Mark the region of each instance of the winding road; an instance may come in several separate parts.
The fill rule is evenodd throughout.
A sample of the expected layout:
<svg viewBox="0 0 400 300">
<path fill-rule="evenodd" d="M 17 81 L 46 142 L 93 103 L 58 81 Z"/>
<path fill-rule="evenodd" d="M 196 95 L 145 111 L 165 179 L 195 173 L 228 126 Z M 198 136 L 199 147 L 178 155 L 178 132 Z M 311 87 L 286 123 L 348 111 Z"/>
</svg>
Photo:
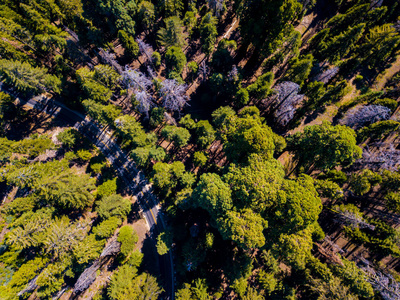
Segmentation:
<svg viewBox="0 0 400 300">
<path fill-rule="evenodd" d="M 95 145 L 96 145 L 111 163 L 119 175 L 126 185 L 128 191 L 131 196 L 136 196 L 142 211 L 151 231 L 156 235 L 165 230 L 165 223 L 158 204 L 158 199 L 153 192 L 151 186 L 141 170 L 138 169 L 134 161 L 130 159 L 126 153 L 109 137 L 99 128 L 92 122 L 87 120 L 84 115 L 68 108 L 62 104 L 42 96 L 37 96 L 26 101 L 19 99 L 21 103 L 30 107 L 40 110 L 75 125 L 73 126 L 84 135 Z M 165 255 L 159 256 L 160 262 L 160 270 L 164 280 L 164 288 L 163 299 L 174 300 L 175 283 L 173 259 L 171 250 Z"/>
</svg>

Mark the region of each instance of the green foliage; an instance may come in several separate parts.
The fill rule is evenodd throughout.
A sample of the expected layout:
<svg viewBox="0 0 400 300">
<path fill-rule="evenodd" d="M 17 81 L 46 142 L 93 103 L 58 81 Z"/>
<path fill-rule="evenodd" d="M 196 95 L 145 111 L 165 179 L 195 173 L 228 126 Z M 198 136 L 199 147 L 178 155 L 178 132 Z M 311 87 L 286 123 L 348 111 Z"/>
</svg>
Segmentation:
<svg viewBox="0 0 400 300">
<path fill-rule="evenodd" d="M 56 93 L 60 93 L 61 80 L 55 76 L 47 74 L 47 70 L 43 68 L 33 66 L 26 62 L 15 61 L 6 59 L 0 59 L 0 79 L 8 86 L 25 95 L 32 94 L 39 94 L 48 91 L 52 91 Z"/>
<path fill-rule="evenodd" d="M 272 72 L 268 72 L 258 77 L 255 82 L 247 87 L 250 96 L 256 98 L 254 99 L 260 100 L 264 99 L 269 95 L 271 91 L 271 87 L 273 83 L 274 78 L 274 74 Z"/>
<path fill-rule="evenodd" d="M 253 154 L 249 157 L 247 166 L 238 166 L 233 164 L 229 167 L 229 171 L 224 177 L 224 181 L 230 185 L 235 206 L 241 208 L 251 207 L 254 210 L 258 212 L 262 212 L 271 208 L 277 203 L 277 195 L 283 181 L 284 173 L 282 165 L 277 160 L 265 160 L 261 156 Z"/>
<path fill-rule="evenodd" d="M 145 131 L 144 131 L 142 126 L 133 116 L 127 115 L 123 115 L 115 120 L 115 124 L 117 128 L 119 134 L 124 140 L 125 146 L 142 147 L 151 144 L 150 139 L 151 139 L 150 135 L 146 135 Z"/>
<path fill-rule="evenodd" d="M 161 56 L 159 52 L 155 51 L 152 54 L 151 59 L 152 57 L 152 62 L 156 69 L 159 69 L 161 65 Z"/>
<path fill-rule="evenodd" d="M 376 100 L 371 104 L 376 105 L 380 105 L 388 108 L 393 112 L 395 111 L 398 106 L 398 102 L 396 100 L 388 98 L 383 98 L 385 99 L 380 99 Z"/>
<path fill-rule="evenodd" d="M 157 245 L 156 243 L 157 253 L 160 255 L 164 255 L 168 253 L 171 247 L 172 243 L 172 236 L 170 232 L 161 232 L 157 237 Z"/>
<path fill-rule="evenodd" d="M 216 17 L 213 16 L 211 12 L 209 12 L 202 18 L 199 29 L 200 31 L 200 39 L 202 46 L 203 51 L 206 55 L 210 55 L 214 49 L 214 44 L 215 46 L 216 38 L 218 33 L 216 27 L 217 21 Z"/>
<path fill-rule="evenodd" d="M 179 124 L 180 125 L 188 129 L 189 130 L 195 129 L 196 127 L 196 123 L 192 118 L 190 114 L 188 114 L 186 115 L 180 119 Z"/>
<path fill-rule="evenodd" d="M 266 221 L 258 214 L 249 209 L 245 209 L 239 212 L 231 211 L 227 211 L 226 216 L 222 217 L 217 220 L 218 225 L 218 229 L 224 239 L 233 241 L 237 244 L 244 249 L 261 248 L 265 243 L 265 238 L 263 232 L 268 226 L 268 222 Z"/>
<path fill-rule="evenodd" d="M 74 129 L 70 128 L 65 130 L 64 130 L 57 135 L 57 139 L 65 146 L 70 149 L 74 147 L 76 145 L 77 139 L 81 138 L 80 137 L 80 135 L 78 131 Z"/>
<path fill-rule="evenodd" d="M 174 143 L 176 147 L 181 148 L 187 145 L 190 138 L 190 134 L 188 130 L 184 128 L 168 125 L 160 132 L 162 136 L 169 141 Z"/>
<path fill-rule="evenodd" d="M 110 237 L 115 231 L 121 223 L 121 219 L 118 217 L 114 216 L 101 222 L 100 224 L 93 228 L 93 233 L 100 239 L 102 239 Z"/>
<path fill-rule="evenodd" d="M 267 54 L 272 54 L 282 43 L 283 37 L 288 35 L 292 30 L 292 23 L 296 21 L 301 15 L 302 4 L 294 0 L 281 0 L 277 1 L 271 0 L 263 0 L 255 2 L 245 0 L 239 1 L 236 1 L 240 8 L 240 32 L 246 44 L 252 43 L 255 46 L 257 50 L 262 50 Z"/>
<path fill-rule="evenodd" d="M 162 147 L 150 146 L 146 146 L 144 147 L 139 147 L 134 150 L 131 152 L 131 156 L 139 166 L 145 167 L 149 164 L 151 160 L 156 161 L 163 161 L 166 155 L 164 150 Z"/>
<path fill-rule="evenodd" d="M 107 180 L 97 187 L 97 195 L 99 198 L 103 198 L 115 194 L 117 190 L 117 178 L 115 178 L 113 179 Z"/>
<path fill-rule="evenodd" d="M 183 25 L 181 20 L 177 16 L 173 16 L 168 18 L 164 20 L 166 27 L 158 30 L 157 35 L 157 40 L 160 45 L 169 48 L 173 47 L 176 48 L 180 48 L 184 47 L 186 43 L 185 40 L 185 36 L 183 32 Z"/>
<path fill-rule="evenodd" d="M 309 229 L 305 229 L 296 233 L 290 234 L 291 235 L 283 234 L 280 236 L 278 241 L 274 243 L 273 248 L 273 252 L 280 256 L 283 261 L 291 266 L 296 269 L 301 270 L 305 269 L 307 259 L 311 255 L 311 251 L 313 244 L 311 232 Z"/>
<path fill-rule="evenodd" d="M 289 80 L 298 84 L 302 86 L 304 82 L 308 78 L 310 73 L 313 66 L 313 56 L 310 54 L 301 59 L 297 58 L 293 59 L 290 69 L 287 71 L 286 76 Z"/>
<path fill-rule="evenodd" d="M 334 182 L 329 180 L 325 180 L 317 179 L 315 182 L 315 186 L 317 191 L 318 191 L 320 197 L 325 198 L 327 198 L 331 200 L 337 200 L 343 198 L 343 191 L 338 184 Z"/>
<path fill-rule="evenodd" d="M 149 122 L 152 127 L 156 127 L 160 125 L 164 120 L 164 115 L 165 109 L 162 107 L 156 107 L 152 109 L 150 114 L 150 118 Z"/>
<path fill-rule="evenodd" d="M 324 173 L 320 173 L 317 178 L 320 179 L 325 180 L 329 180 L 338 184 L 338 185 L 342 185 L 349 180 L 348 179 L 347 175 L 342 171 L 340 171 L 335 169 L 332 170 L 328 170 L 328 171 Z"/>
<path fill-rule="evenodd" d="M 261 269 L 257 275 L 257 280 L 261 286 L 264 291 L 269 295 L 276 289 L 278 282 L 273 273 L 269 273 Z"/>
<path fill-rule="evenodd" d="M 209 300 L 213 299 L 209 295 L 207 289 L 208 291 L 208 287 L 206 284 L 205 280 L 203 279 L 198 278 L 192 282 L 192 284 L 185 283 L 177 292 L 176 295 L 176 299 L 179 300 Z"/>
<path fill-rule="evenodd" d="M 216 127 L 217 128 L 222 131 L 226 128 L 225 127 L 229 124 L 229 119 L 235 116 L 237 114 L 236 113 L 231 107 L 227 106 L 223 106 L 214 111 L 211 116 L 212 116 L 213 122 Z"/>
<path fill-rule="evenodd" d="M 85 94 L 87 98 L 104 104 L 108 102 L 112 95 L 112 91 L 108 87 L 96 80 L 95 71 L 90 71 L 87 67 L 78 69 L 76 72 L 77 80 Z"/>
<path fill-rule="evenodd" d="M 137 43 L 134 39 L 133 36 L 129 36 L 125 31 L 121 30 L 119 30 L 118 33 L 118 37 L 122 44 L 125 49 L 125 55 L 130 59 L 134 59 L 138 57 L 139 51 L 139 47 Z"/>
<path fill-rule="evenodd" d="M 102 219 L 108 219 L 114 216 L 121 218 L 125 218 L 131 210 L 131 204 L 129 200 L 125 199 L 119 195 L 112 195 L 103 198 L 96 202 L 96 211 Z"/>
<path fill-rule="evenodd" d="M 195 166 L 200 167 L 204 167 L 206 164 L 208 160 L 208 156 L 203 152 L 199 151 L 196 151 L 194 154 L 193 158 L 193 162 Z"/>
<path fill-rule="evenodd" d="M 208 121 L 209 120 L 200 120 L 196 125 L 195 133 L 196 135 L 196 141 L 198 145 L 202 148 L 207 148 L 211 143 L 215 141 L 215 131 L 212 126 Z"/>
<path fill-rule="evenodd" d="M 147 30 L 151 29 L 153 27 L 155 19 L 155 8 L 153 4 L 149 1 L 142 1 L 139 5 L 138 14 L 140 22 L 143 28 Z"/>
<path fill-rule="evenodd" d="M 288 148 L 295 153 L 295 158 L 298 162 L 300 166 L 304 166 L 307 170 L 311 167 L 318 169 L 330 169 L 338 165 L 347 166 L 351 165 L 356 159 L 361 158 L 361 149 L 357 146 L 355 137 L 356 135 L 353 129 L 340 125 L 332 126 L 329 122 L 325 122 L 320 125 L 306 126 L 303 132 L 299 132 L 293 135 L 288 137 Z"/>
<path fill-rule="evenodd" d="M 153 172 L 152 181 L 157 188 L 161 190 L 164 194 L 168 195 L 176 188 L 180 185 L 184 186 L 183 182 L 185 178 L 185 167 L 182 162 L 176 161 L 171 164 L 164 163 L 158 162 L 153 167 Z"/>
<path fill-rule="evenodd" d="M 88 162 L 92 157 L 92 153 L 89 150 L 81 149 L 79 150 L 78 150 L 76 154 L 78 158 L 84 162 Z"/>
<path fill-rule="evenodd" d="M 165 58 L 166 66 L 169 71 L 170 72 L 174 71 L 178 73 L 179 74 L 181 74 L 187 62 L 186 57 L 181 48 L 174 46 L 170 46 L 172 47 L 169 47 L 165 55 Z"/>
<path fill-rule="evenodd" d="M 394 212 L 399 213 L 400 211 L 400 195 L 399 193 L 389 192 L 385 197 L 386 203 L 386 207 L 390 210 Z"/>
<path fill-rule="evenodd" d="M 369 192 L 372 187 L 382 182 L 382 177 L 378 174 L 367 169 L 366 169 L 361 172 L 362 173 L 356 174 L 352 174 L 352 175 L 349 182 L 350 188 L 355 194 L 360 196 L 365 194 Z"/>
<path fill-rule="evenodd" d="M 380 140 L 393 132 L 397 131 L 399 128 L 400 123 L 396 121 L 392 120 L 385 120 L 383 121 L 379 121 L 362 128 L 357 132 L 357 141 L 362 142 L 369 138 L 369 139 L 374 140 Z"/>
<path fill-rule="evenodd" d="M 368 298 L 374 296 L 374 291 L 371 285 L 368 281 L 368 277 L 361 269 L 356 266 L 355 262 L 352 262 L 344 258 L 342 258 L 343 265 L 337 265 L 333 264 L 331 267 L 335 275 L 342 278 L 344 284 L 348 285 L 351 292 L 361 297 Z"/>
<path fill-rule="evenodd" d="M 237 107 L 241 107 L 245 105 L 249 102 L 249 93 L 247 89 L 243 88 L 242 88 L 238 90 L 235 96 L 235 104 Z"/>
<path fill-rule="evenodd" d="M 262 155 L 270 159 L 275 149 L 275 144 L 274 142 L 275 138 L 271 128 L 263 124 L 262 125 L 262 120 L 258 115 L 252 116 L 243 114 L 243 111 L 240 117 L 231 117 L 229 120 L 229 124 L 226 132 L 224 135 L 224 150 L 229 160 L 234 161 L 244 161 L 250 154 L 254 153 Z"/>
<path fill-rule="evenodd" d="M 222 181 L 219 175 L 212 173 L 205 173 L 200 176 L 200 179 L 195 189 L 193 190 L 191 202 L 194 207 L 200 207 L 206 210 L 214 220 L 228 212 L 232 208 L 231 191 L 229 185 Z"/>
<path fill-rule="evenodd" d="M 138 236 L 137 234 L 131 226 L 127 225 L 126 225 L 122 227 L 121 228 L 118 235 L 117 241 L 121 243 L 121 253 L 124 257 L 128 257 L 132 251 L 133 251 L 135 246 L 138 241 Z"/>
</svg>

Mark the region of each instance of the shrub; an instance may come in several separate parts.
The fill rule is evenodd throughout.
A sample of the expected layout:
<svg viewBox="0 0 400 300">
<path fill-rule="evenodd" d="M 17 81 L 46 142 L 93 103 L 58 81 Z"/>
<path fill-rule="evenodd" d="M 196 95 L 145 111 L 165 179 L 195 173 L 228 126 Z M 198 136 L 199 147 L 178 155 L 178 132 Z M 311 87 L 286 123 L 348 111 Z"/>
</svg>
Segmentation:
<svg viewBox="0 0 400 300">
<path fill-rule="evenodd" d="M 235 98 L 235 102 L 236 106 L 240 107 L 246 105 L 249 101 L 249 93 L 246 88 L 242 88 L 236 93 Z"/>
<path fill-rule="evenodd" d="M 96 236 L 97 237 L 101 239 L 110 237 L 121 223 L 121 219 L 115 216 L 101 222 L 100 224 L 93 228 L 93 232 Z"/>
<path fill-rule="evenodd" d="M 117 241 L 121 243 L 121 254 L 125 257 L 129 256 L 129 254 L 133 251 L 136 244 L 138 240 L 138 238 L 137 234 L 131 226 L 127 225 L 125 225 L 120 229 Z"/>
<path fill-rule="evenodd" d="M 114 216 L 121 218 L 125 218 L 129 213 L 131 209 L 131 204 L 129 200 L 125 199 L 119 195 L 112 195 L 107 197 L 106 197 L 97 202 L 96 211 L 102 219 L 108 219 Z"/>
<path fill-rule="evenodd" d="M 159 52 L 155 51 L 154 51 L 151 57 L 152 58 L 152 62 L 155 68 L 158 69 L 161 65 L 161 56 Z"/>
<path fill-rule="evenodd" d="M 102 197 L 110 196 L 116 193 L 117 189 L 116 177 L 115 179 L 108 180 L 101 184 L 97 189 L 97 194 L 99 198 L 104 198 Z"/>
<path fill-rule="evenodd" d="M 206 165 L 208 158 L 204 152 L 203 152 L 198 151 L 194 153 L 194 155 L 193 162 L 195 166 L 200 167 L 204 167 Z"/>
<path fill-rule="evenodd" d="M 81 149 L 82 150 L 78 150 L 76 154 L 77 154 L 77 157 L 81 160 L 85 162 L 89 161 L 92 156 L 91 152 L 87 150 Z"/>
</svg>

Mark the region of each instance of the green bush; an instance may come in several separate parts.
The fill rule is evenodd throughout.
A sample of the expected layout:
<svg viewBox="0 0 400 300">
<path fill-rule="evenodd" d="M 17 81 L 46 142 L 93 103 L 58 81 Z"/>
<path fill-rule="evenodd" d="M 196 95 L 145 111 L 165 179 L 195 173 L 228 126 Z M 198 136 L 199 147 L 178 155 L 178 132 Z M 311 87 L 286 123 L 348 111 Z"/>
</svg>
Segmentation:
<svg viewBox="0 0 400 300">
<path fill-rule="evenodd" d="M 78 150 L 77 153 L 76 152 L 78 158 L 83 161 L 86 162 L 90 160 L 92 156 L 91 152 L 87 150 L 81 149 L 82 150 Z"/>
<path fill-rule="evenodd" d="M 236 93 L 235 98 L 235 105 L 239 107 L 241 107 L 245 105 L 249 102 L 249 93 L 246 88 L 242 88 Z"/>
<path fill-rule="evenodd" d="M 96 211 L 102 219 L 108 219 L 114 216 L 121 218 L 125 218 L 131 210 L 131 204 L 129 200 L 125 199 L 119 195 L 111 195 L 103 198 L 97 202 Z"/>
<path fill-rule="evenodd" d="M 169 47 L 165 55 L 165 59 L 166 65 L 168 72 L 174 71 L 178 73 L 179 74 L 181 74 L 187 62 L 186 57 L 184 53 L 181 48 L 174 46 L 170 46 L 172 47 Z"/>
<path fill-rule="evenodd" d="M 397 101 L 393 99 L 387 98 L 383 98 L 385 99 L 379 99 L 373 102 L 374 105 L 380 105 L 386 107 L 390 109 L 392 113 L 395 111 L 398 105 Z"/>
<path fill-rule="evenodd" d="M 117 189 L 117 184 L 116 182 L 117 178 L 113 178 L 115 179 L 108 180 L 98 186 L 97 191 L 97 196 L 100 198 L 107 197 L 105 196 L 110 196 L 116 193 Z"/>
<path fill-rule="evenodd" d="M 208 158 L 204 152 L 198 151 L 194 153 L 193 162 L 195 166 L 200 167 L 204 167 L 206 165 Z"/>
<path fill-rule="evenodd" d="M 138 238 L 137 234 L 131 226 L 127 225 L 121 227 L 117 240 L 117 241 L 121 243 L 121 253 L 124 257 L 128 257 L 131 252 L 133 251 L 136 244 L 138 240 Z"/>
<path fill-rule="evenodd" d="M 110 237 L 121 223 L 121 219 L 118 217 L 114 216 L 101 222 L 100 224 L 93 228 L 93 232 L 96 236 L 97 237 L 101 239 Z"/>
</svg>

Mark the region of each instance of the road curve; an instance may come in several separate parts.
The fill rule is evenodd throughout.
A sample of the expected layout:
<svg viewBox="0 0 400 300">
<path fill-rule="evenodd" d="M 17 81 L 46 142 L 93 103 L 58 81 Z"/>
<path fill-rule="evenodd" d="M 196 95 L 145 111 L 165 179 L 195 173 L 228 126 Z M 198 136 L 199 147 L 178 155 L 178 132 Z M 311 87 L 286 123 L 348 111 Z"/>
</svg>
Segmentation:
<svg viewBox="0 0 400 300">
<path fill-rule="evenodd" d="M 73 124 L 76 129 L 84 135 L 95 145 L 96 145 L 111 163 L 124 182 L 131 196 L 136 196 L 145 218 L 150 228 L 156 235 L 166 229 L 163 216 L 158 206 L 159 201 L 153 192 L 151 186 L 141 170 L 138 169 L 134 161 L 130 159 L 126 153 L 109 137 L 99 128 L 92 122 L 85 119 L 85 116 L 75 111 L 68 108 L 62 104 L 42 96 L 37 96 L 26 101 L 19 99 L 21 103 L 44 112 Z M 160 261 L 161 273 L 164 278 L 164 299 L 174 300 L 175 290 L 175 283 L 173 259 L 171 250 L 166 255 L 160 256 Z"/>
</svg>

